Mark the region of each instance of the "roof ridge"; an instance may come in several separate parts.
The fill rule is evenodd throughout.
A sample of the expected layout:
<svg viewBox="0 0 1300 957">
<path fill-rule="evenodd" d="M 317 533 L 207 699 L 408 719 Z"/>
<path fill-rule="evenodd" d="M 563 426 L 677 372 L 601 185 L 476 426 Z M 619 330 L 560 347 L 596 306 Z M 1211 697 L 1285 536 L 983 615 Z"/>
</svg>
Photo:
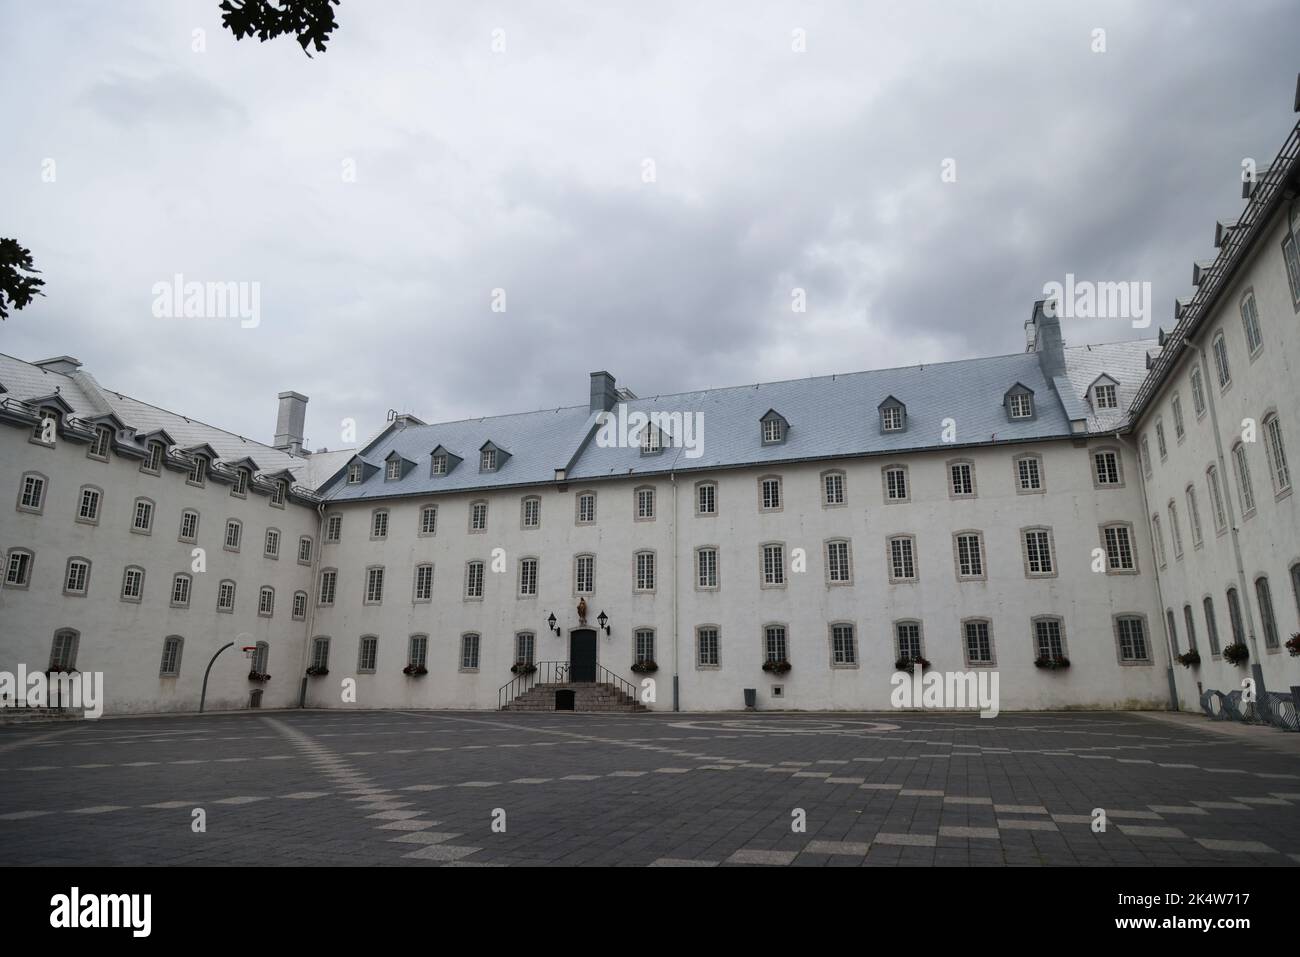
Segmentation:
<svg viewBox="0 0 1300 957">
<path fill-rule="evenodd" d="M 285 454 L 294 459 L 308 460 L 309 456 L 297 456 L 285 449 L 279 449 L 261 441 L 208 423 L 123 393 L 113 389 L 100 386 L 101 390 L 117 398 L 137 403 L 151 409 L 181 418 L 187 423 L 197 425 L 228 436 L 239 439 L 244 442 L 257 445 L 269 451 Z"/>
</svg>

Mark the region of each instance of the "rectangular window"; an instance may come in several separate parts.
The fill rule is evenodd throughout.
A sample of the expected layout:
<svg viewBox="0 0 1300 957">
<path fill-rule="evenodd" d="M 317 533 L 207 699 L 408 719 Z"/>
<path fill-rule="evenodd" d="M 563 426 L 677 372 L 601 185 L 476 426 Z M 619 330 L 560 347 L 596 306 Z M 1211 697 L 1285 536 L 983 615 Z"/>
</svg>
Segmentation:
<svg viewBox="0 0 1300 957">
<path fill-rule="evenodd" d="M 207 461 L 204 456 L 199 455 L 193 458 L 187 478 L 187 482 L 194 485 L 202 487 L 205 480 Z"/>
<path fill-rule="evenodd" d="M 234 606 L 235 586 L 233 582 L 224 581 L 219 584 L 218 595 L 217 610 L 227 612 L 232 611 Z"/>
<path fill-rule="evenodd" d="M 898 659 L 914 660 L 923 657 L 919 622 L 898 622 L 895 626 L 895 630 Z"/>
<path fill-rule="evenodd" d="M 16 550 L 10 552 L 6 570 L 5 585 L 24 587 L 29 584 L 32 559 L 31 553 Z"/>
<path fill-rule="evenodd" d="M 419 534 L 423 536 L 432 536 L 436 534 L 437 522 L 437 505 L 427 505 L 422 508 L 420 514 L 420 521 Z"/>
<path fill-rule="evenodd" d="M 535 660 L 535 637 L 532 633 L 524 632 L 516 635 L 516 643 L 515 662 L 523 664 L 532 664 Z"/>
<path fill-rule="evenodd" d="M 276 507 L 283 507 L 286 499 L 286 483 L 283 481 L 278 481 L 274 483 L 270 504 Z"/>
<path fill-rule="evenodd" d="M 777 662 L 788 661 L 787 633 L 785 626 L 771 625 L 764 628 L 765 654 L 765 661 L 770 662 Z"/>
<path fill-rule="evenodd" d="M 408 664 L 414 668 L 426 667 L 427 657 L 428 637 L 423 635 L 412 635 L 408 643 Z"/>
<path fill-rule="evenodd" d="M 88 451 L 88 456 L 100 460 L 107 460 L 109 453 L 110 445 L 113 432 L 111 428 L 106 426 L 96 427 L 94 438 Z"/>
<path fill-rule="evenodd" d="M 912 537 L 900 536 L 889 539 L 891 566 L 891 578 L 897 582 L 917 579 L 914 557 L 914 543 Z"/>
<path fill-rule="evenodd" d="M 1148 479 L 1152 477 L 1152 463 L 1148 436 L 1142 435 L 1140 442 L 1140 457 L 1145 475 Z"/>
<path fill-rule="evenodd" d="M 1116 619 L 1116 626 L 1119 644 L 1120 658 L 1122 662 L 1144 662 L 1149 661 L 1149 656 L 1143 620 L 1135 616 L 1121 616 Z"/>
<path fill-rule="evenodd" d="M 1097 384 L 1094 390 L 1095 403 L 1098 410 L 1109 409 L 1114 409 L 1118 407 L 1116 386 L 1112 384 Z"/>
<path fill-rule="evenodd" d="M 1227 523 L 1225 505 L 1220 488 L 1216 466 L 1211 466 L 1207 471 L 1207 484 L 1211 500 L 1217 530 L 1220 534 L 1226 530 Z"/>
<path fill-rule="evenodd" d="M 713 627 L 702 627 L 697 630 L 697 664 L 702 667 L 718 667 L 720 663 L 720 646 L 718 629 Z"/>
<path fill-rule="evenodd" d="M 761 481 L 761 501 L 763 510 L 774 510 L 781 508 L 781 495 L 780 480 L 776 478 L 766 478 Z"/>
<path fill-rule="evenodd" d="M 1248 517 L 1255 512 L 1255 501 L 1249 467 L 1245 452 L 1245 445 L 1240 443 L 1233 449 L 1233 459 L 1242 510 L 1243 517 Z"/>
<path fill-rule="evenodd" d="M 377 666 L 377 660 L 378 638 L 374 636 L 363 636 L 360 640 L 358 660 L 358 671 L 362 673 L 375 673 Z"/>
<path fill-rule="evenodd" d="M 1157 447 L 1161 460 L 1167 459 L 1167 448 L 1164 428 L 1162 420 L 1157 420 L 1155 424 L 1155 430 L 1157 441 Z"/>
<path fill-rule="evenodd" d="M 1275 491 L 1279 495 L 1290 490 L 1291 486 L 1289 471 L 1279 419 L 1274 415 L 1266 421 L 1265 426 L 1267 449 L 1271 466 L 1273 483 Z"/>
<path fill-rule="evenodd" d="M 827 544 L 827 564 L 828 578 L 831 583 L 843 584 L 851 582 L 851 575 L 849 545 L 848 541 L 832 541 Z"/>
<path fill-rule="evenodd" d="M 461 665 L 461 670 L 477 670 L 479 666 L 479 634 L 467 634 L 462 636 Z"/>
<path fill-rule="evenodd" d="M 635 663 L 639 664 L 655 661 L 655 632 L 651 629 L 637 629 L 634 635 L 634 643 Z"/>
<path fill-rule="evenodd" d="M 224 546 L 227 550 L 235 551 L 239 550 L 242 533 L 242 527 L 238 521 L 232 520 L 227 522 Z"/>
<path fill-rule="evenodd" d="M 966 621 L 963 626 L 967 661 L 969 665 L 990 665 L 994 663 L 989 621 Z"/>
<path fill-rule="evenodd" d="M 313 640 L 312 651 L 312 667 L 316 669 L 327 669 L 329 656 L 329 638 L 319 637 Z"/>
<path fill-rule="evenodd" d="M 766 444 L 777 443 L 781 441 L 782 435 L 781 423 L 779 419 L 773 418 L 763 421 L 763 442 Z"/>
<path fill-rule="evenodd" d="M 307 609 L 307 595 L 303 592 L 296 592 L 293 597 L 292 608 L 292 618 L 295 620 L 305 620 Z"/>
<path fill-rule="evenodd" d="M 436 455 L 432 457 L 431 466 L 431 474 L 435 476 L 447 474 L 447 456 L 443 455 Z"/>
<path fill-rule="evenodd" d="M 1185 429 L 1180 396 L 1174 395 L 1171 400 L 1171 412 L 1173 419 L 1176 438 L 1181 441 L 1185 434 Z"/>
<path fill-rule="evenodd" d="M 465 593 L 466 598 L 473 599 L 482 599 L 484 592 L 484 564 L 480 560 L 467 563 Z"/>
<path fill-rule="evenodd" d="M 522 527 L 530 529 L 538 528 L 540 525 L 540 499 L 529 497 L 522 500 Z"/>
<path fill-rule="evenodd" d="M 1262 628 L 1266 648 L 1275 649 L 1279 648 L 1279 635 L 1273 605 L 1270 586 L 1266 577 L 1261 577 L 1256 580 L 1257 601 L 1259 608 Z"/>
<path fill-rule="evenodd" d="M 1017 459 L 1017 467 L 1018 487 L 1020 491 L 1027 492 L 1038 491 L 1042 489 L 1040 460 L 1035 456 L 1025 456 Z"/>
<path fill-rule="evenodd" d="M 1030 395 L 1023 393 L 1014 393 L 1009 396 L 1009 406 L 1011 418 L 1015 419 L 1028 418 L 1032 416 L 1032 401 Z"/>
<path fill-rule="evenodd" d="M 327 517 L 326 526 L 326 539 L 327 543 L 339 543 L 341 538 L 341 530 L 342 516 L 339 514 L 333 514 Z"/>
<path fill-rule="evenodd" d="M 824 504 L 830 506 L 843 505 L 845 501 L 844 484 L 844 475 L 839 473 L 829 473 L 824 476 L 823 482 L 824 492 Z"/>
<path fill-rule="evenodd" d="M 523 558 L 519 564 L 519 595 L 530 597 L 537 595 L 538 561 L 534 558 Z"/>
<path fill-rule="evenodd" d="M 1229 362 L 1224 336 L 1220 334 L 1213 340 L 1212 347 L 1220 389 L 1224 389 L 1230 384 L 1231 378 Z"/>
<path fill-rule="evenodd" d="M 851 666 L 857 664 L 855 639 L 853 625 L 845 623 L 831 625 L 832 659 L 833 664 L 837 666 Z"/>
<path fill-rule="evenodd" d="M 485 530 L 487 521 L 487 503 L 483 502 L 471 503 L 470 530 L 476 532 Z"/>
<path fill-rule="evenodd" d="M 393 481 L 401 478 L 401 459 L 392 459 L 386 463 L 386 481 Z"/>
<path fill-rule="evenodd" d="M 384 581 L 384 570 L 381 566 L 367 569 L 365 604 L 377 604 L 382 602 Z"/>
<path fill-rule="evenodd" d="M 907 475 L 905 467 L 894 467 L 885 469 L 886 500 L 891 501 L 904 501 L 908 500 Z"/>
<path fill-rule="evenodd" d="M 639 552 L 636 556 L 636 591 L 652 591 L 655 587 L 655 555 L 650 552 Z"/>
<path fill-rule="evenodd" d="M 762 552 L 763 562 L 763 584 L 769 586 L 780 586 L 785 584 L 784 558 L 784 552 L 782 544 L 769 544 L 763 546 Z"/>
<path fill-rule="evenodd" d="M 178 574 L 174 577 L 171 604 L 178 606 L 187 606 L 189 602 L 191 582 L 189 576 L 182 574 Z"/>
<path fill-rule="evenodd" d="M 1104 527 L 1103 532 L 1104 542 L 1107 555 L 1108 569 L 1113 572 L 1135 571 L 1135 566 L 1130 531 L 1128 525 L 1112 525 Z"/>
<path fill-rule="evenodd" d="M 595 493 L 581 493 L 577 499 L 577 522 L 580 524 L 591 524 L 595 522 L 596 508 L 596 498 Z"/>
<path fill-rule="evenodd" d="M 1054 567 L 1052 559 L 1050 533 L 1044 529 L 1027 530 L 1024 534 L 1024 540 L 1026 567 L 1027 574 L 1031 576 L 1048 576 L 1054 574 Z"/>
<path fill-rule="evenodd" d="M 956 497 L 970 496 L 974 494 L 972 466 L 968 463 L 955 463 L 950 466 L 951 487 L 951 494 Z"/>
<path fill-rule="evenodd" d="M 655 498 L 653 489 L 638 489 L 636 493 L 636 516 L 638 520 L 652 520 L 655 516 Z"/>
<path fill-rule="evenodd" d="M 268 587 L 260 589 L 259 596 L 259 606 L 258 613 L 260 616 L 269 617 L 273 615 L 274 601 L 274 591 Z"/>
<path fill-rule="evenodd" d="M 903 409 L 899 406 L 888 406 L 881 409 L 882 425 L 882 430 L 886 432 L 899 431 L 903 429 Z"/>
<path fill-rule="evenodd" d="M 414 601 L 423 602 L 431 601 L 433 576 L 433 564 L 421 564 L 416 566 L 414 588 Z"/>
<path fill-rule="evenodd" d="M 313 542 L 310 537 L 302 536 L 299 541 L 298 557 L 297 559 L 300 564 L 310 564 L 312 557 L 312 548 Z"/>
<path fill-rule="evenodd" d="M 199 517 L 197 512 L 187 510 L 182 513 L 182 518 L 179 536 L 180 541 L 193 542 L 196 538 L 198 521 Z"/>
<path fill-rule="evenodd" d="M 696 551 L 697 559 L 697 587 L 708 589 L 716 588 L 718 584 L 717 550 L 713 548 L 701 548 Z"/>
<path fill-rule="evenodd" d="M 83 488 L 81 494 L 78 515 L 79 520 L 92 523 L 97 522 L 99 517 L 100 493 L 97 489 Z"/>
<path fill-rule="evenodd" d="M 588 555 L 579 555 L 575 561 L 575 592 L 580 595 L 591 595 L 594 591 L 594 556 Z"/>
<path fill-rule="evenodd" d="M 1157 514 L 1151 517 L 1151 526 L 1153 542 L 1160 567 L 1164 568 L 1167 564 L 1167 559 L 1160 518 Z"/>
<path fill-rule="evenodd" d="M 1300 309 L 1300 252 L 1297 248 L 1297 241 L 1295 235 L 1287 235 L 1282 244 L 1282 251 L 1294 307 Z"/>
<path fill-rule="evenodd" d="M 495 471 L 497 463 L 496 449 L 486 449 L 481 451 L 480 462 L 480 471 L 485 472 L 490 472 Z"/>
<path fill-rule="evenodd" d="M 1203 536 L 1199 509 L 1194 489 L 1189 485 L 1185 492 L 1192 539 L 1194 547 L 1198 547 L 1202 544 Z"/>
<path fill-rule="evenodd" d="M 248 485 L 248 472 L 243 469 L 236 469 L 233 484 L 231 490 L 231 495 L 237 497 L 246 497 Z"/>
<path fill-rule="evenodd" d="M 1194 367 L 1190 375 L 1190 380 L 1193 399 L 1194 411 L 1198 417 L 1202 416 L 1206 410 L 1206 404 L 1203 385 L 1202 375 L 1199 367 Z"/>
<path fill-rule="evenodd" d="M 1171 501 L 1168 505 L 1168 513 L 1170 524 L 1170 531 L 1174 554 L 1176 559 L 1181 559 L 1184 552 L 1180 524 L 1178 520 L 1176 508 L 1175 504 Z"/>
<path fill-rule="evenodd" d="M 958 571 L 958 577 L 962 579 L 977 578 L 983 577 L 983 566 L 981 536 L 975 532 L 955 535 Z"/>
<path fill-rule="evenodd" d="M 1097 486 L 1112 486 L 1120 484 L 1119 458 L 1117 452 L 1108 450 L 1094 452 L 1094 462 Z"/>
<path fill-rule="evenodd" d="M 716 486 L 709 483 L 703 483 L 697 486 L 697 515 L 716 515 Z"/>
<path fill-rule="evenodd" d="M 279 541 L 280 533 L 274 529 L 268 529 L 265 534 L 264 555 L 271 558 L 278 558 L 279 550 Z"/>
<path fill-rule="evenodd" d="M 161 465 L 163 454 L 163 447 L 161 443 L 155 442 L 150 442 L 148 448 L 148 452 L 141 466 L 141 471 L 157 474 L 161 471 Z"/>
<path fill-rule="evenodd" d="M 333 605 L 335 598 L 337 575 L 337 570 L 326 570 L 321 573 L 318 604 L 322 606 Z"/>
<path fill-rule="evenodd" d="M 389 515 L 387 510 L 380 509 L 374 511 L 372 515 L 372 526 L 371 539 L 383 539 L 387 537 Z"/>
<path fill-rule="evenodd" d="M 89 564 L 81 560 L 73 559 L 68 562 L 65 584 L 65 592 L 74 595 L 84 595 L 87 589 Z"/>
<path fill-rule="evenodd" d="M 1034 620 L 1035 646 L 1038 658 L 1057 659 L 1065 657 L 1061 623 L 1059 619 L 1046 618 Z"/>
</svg>

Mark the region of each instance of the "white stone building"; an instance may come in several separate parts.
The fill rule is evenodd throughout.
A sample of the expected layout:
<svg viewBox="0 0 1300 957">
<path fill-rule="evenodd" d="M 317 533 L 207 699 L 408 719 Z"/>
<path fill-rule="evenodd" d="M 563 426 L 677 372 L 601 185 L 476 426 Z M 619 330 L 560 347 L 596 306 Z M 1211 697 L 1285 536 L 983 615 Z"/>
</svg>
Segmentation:
<svg viewBox="0 0 1300 957">
<path fill-rule="evenodd" d="M 301 449 L 306 397 L 283 392 L 273 445 L 260 444 L 106 390 L 67 356 L 35 363 L 0 356 L 0 485 L 15 502 L 0 512 L 0 671 L 67 667 L 105 673 L 108 712 L 196 709 L 210 658 L 227 643 L 208 676 L 207 707 L 292 706 L 379 708 L 496 708 L 561 661 L 573 677 L 654 690 L 653 709 L 738 709 L 753 688 L 760 708 L 887 709 L 897 662 L 920 656 L 936 671 L 997 672 L 1001 709 L 1196 707 L 1201 688 L 1232 689 L 1247 672 L 1220 654 L 1233 638 L 1245 643 L 1260 687 L 1286 691 L 1300 670 L 1283 645 L 1300 623 L 1300 527 L 1286 454 L 1300 443 L 1294 373 L 1300 360 L 1296 131 L 1234 224 L 1221 230 L 1218 258 L 1197 270 L 1197 293 L 1161 339 L 1065 347 L 1060 320 L 1035 305 L 1026 353 L 640 399 L 594 372 L 586 405 L 434 425 L 401 415 L 358 450 L 310 454 Z M 655 422 L 611 446 L 608 415 Z M 1186 669 L 1173 659 L 1194 644 L 1205 657 Z M 542 669 L 509 687 L 518 663 Z"/>
</svg>

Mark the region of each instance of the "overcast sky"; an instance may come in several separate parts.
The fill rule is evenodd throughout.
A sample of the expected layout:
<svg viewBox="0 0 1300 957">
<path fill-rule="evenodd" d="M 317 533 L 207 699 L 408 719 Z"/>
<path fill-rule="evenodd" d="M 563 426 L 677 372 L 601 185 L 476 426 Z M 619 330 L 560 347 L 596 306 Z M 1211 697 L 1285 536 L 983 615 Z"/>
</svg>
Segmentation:
<svg viewBox="0 0 1300 957">
<path fill-rule="evenodd" d="M 1190 291 L 1192 260 L 1211 257 L 1214 220 L 1239 214 L 1241 158 L 1272 159 L 1293 122 L 1300 8 L 1295 2 L 947 3 L 435 3 L 343 0 L 329 50 L 309 60 L 291 37 L 263 44 L 221 30 L 217 0 L 113 3 L 0 1 L 0 235 L 20 239 L 43 271 L 47 295 L 0 326 L 0 351 L 29 360 L 71 353 L 106 386 L 264 441 L 271 439 L 279 390 L 309 394 L 308 443 L 340 448 L 339 420 L 355 417 L 363 437 L 394 407 L 432 421 L 586 403 L 589 371 L 605 368 L 640 395 L 1021 351 L 1024 320 L 1050 280 L 1150 280 L 1157 324 L 1169 325 L 1173 299 Z M 155 318 L 153 286 L 180 274 L 188 281 L 260 283 L 260 321 Z M 1124 321 L 1070 321 L 1068 344 L 1148 336 Z M 793 289 L 806 289 L 807 312 L 791 310 Z M 493 290 L 505 290 L 505 312 L 493 312 Z M 946 159 L 955 160 L 956 182 L 942 179 Z"/>
</svg>

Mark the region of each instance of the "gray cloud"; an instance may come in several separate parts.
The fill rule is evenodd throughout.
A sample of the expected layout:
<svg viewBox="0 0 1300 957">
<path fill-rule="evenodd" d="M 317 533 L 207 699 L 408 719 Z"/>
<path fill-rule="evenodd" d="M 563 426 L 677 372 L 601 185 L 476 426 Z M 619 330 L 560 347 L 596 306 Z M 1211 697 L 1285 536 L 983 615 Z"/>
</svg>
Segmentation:
<svg viewBox="0 0 1300 957">
<path fill-rule="evenodd" d="M 108 386 L 265 440 L 272 431 L 275 393 L 288 387 L 310 394 L 309 441 L 337 448 L 339 420 L 356 417 L 364 435 L 391 406 L 437 420 L 585 402 L 587 371 L 605 367 L 640 395 L 1019 350 L 1022 324 L 1044 283 L 1065 277 L 1151 280 L 1160 322 L 1189 288 L 1191 260 L 1208 256 L 1214 219 L 1239 210 L 1237 174 L 1242 157 L 1270 158 L 1289 126 L 1300 10 L 1289 4 L 1102 3 L 1083 11 L 1032 4 L 662 4 L 630 9 L 506 4 L 496 11 L 409 2 L 376 8 L 344 0 L 331 50 L 309 62 L 292 43 L 238 44 L 220 29 L 216 2 L 34 5 L 0 1 L 0 90 L 9 141 L 0 162 L 3 232 L 22 238 L 46 273 L 48 296 L 0 327 L 0 350 L 26 358 L 73 352 Z M 262 325 L 251 330 L 227 320 L 157 320 L 149 312 L 152 284 L 181 272 L 190 279 L 261 283 Z M 1066 330 L 1071 341 L 1110 341 L 1140 334 L 1123 323 L 1079 323 Z M 807 290 L 808 312 L 791 312 L 792 288 Z M 57 160 L 58 181 L 40 182 L 42 159 Z M 1095 27 L 1108 31 L 1104 55 L 1088 48 Z M 793 29 L 807 30 L 807 53 L 791 52 Z M 490 311 L 495 288 L 506 289 L 508 312 Z M 957 182 L 940 181 L 944 159 L 957 160 Z M 492 30 L 505 30 L 506 53 L 491 53 Z M 206 30 L 206 53 L 192 52 L 193 30 Z M 644 160 L 655 161 L 656 182 L 642 182 Z"/>
</svg>

